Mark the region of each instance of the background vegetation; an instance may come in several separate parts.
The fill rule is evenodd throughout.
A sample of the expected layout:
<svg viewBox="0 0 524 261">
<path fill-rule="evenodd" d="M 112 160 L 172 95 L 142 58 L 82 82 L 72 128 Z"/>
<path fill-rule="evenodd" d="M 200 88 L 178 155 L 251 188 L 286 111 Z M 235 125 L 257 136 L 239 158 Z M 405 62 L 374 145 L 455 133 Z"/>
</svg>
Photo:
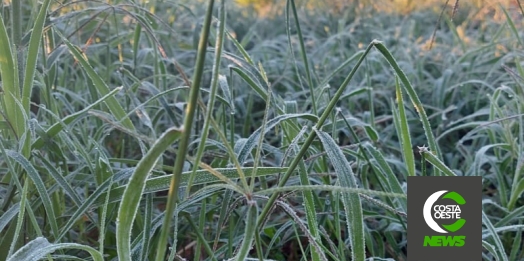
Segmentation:
<svg viewBox="0 0 524 261">
<path fill-rule="evenodd" d="M 416 175 L 483 176 L 483 260 L 524 260 L 522 237 L 524 210 L 523 125 L 524 75 L 522 64 L 524 13 L 519 1 L 459 1 L 449 2 L 442 13 L 443 1 L 256 1 L 32 1 L 10 0 L 1 4 L 0 37 L 1 112 L 0 116 L 0 260 L 362 260 L 407 260 L 407 226 L 406 177 Z"/>
</svg>

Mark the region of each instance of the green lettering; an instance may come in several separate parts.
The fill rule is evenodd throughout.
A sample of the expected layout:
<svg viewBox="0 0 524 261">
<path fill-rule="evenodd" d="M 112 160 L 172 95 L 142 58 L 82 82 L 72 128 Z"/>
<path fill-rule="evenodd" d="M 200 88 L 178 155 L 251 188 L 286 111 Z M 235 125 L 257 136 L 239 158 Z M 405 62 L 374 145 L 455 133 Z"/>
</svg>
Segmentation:
<svg viewBox="0 0 524 261">
<path fill-rule="evenodd" d="M 446 247 L 461 247 L 465 245 L 465 236 L 425 236 L 424 239 L 424 246 L 439 247 L 443 246 Z"/>
<path fill-rule="evenodd" d="M 461 247 L 465 245 L 465 240 L 466 236 L 456 236 L 452 237 L 454 238 L 454 246 L 457 247 Z"/>
<path fill-rule="evenodd" d="M 440 236 L 425 236 L 424 239 L 424 246 L 440 246 L 439 238 L 438 237 Z"/>
</svg>

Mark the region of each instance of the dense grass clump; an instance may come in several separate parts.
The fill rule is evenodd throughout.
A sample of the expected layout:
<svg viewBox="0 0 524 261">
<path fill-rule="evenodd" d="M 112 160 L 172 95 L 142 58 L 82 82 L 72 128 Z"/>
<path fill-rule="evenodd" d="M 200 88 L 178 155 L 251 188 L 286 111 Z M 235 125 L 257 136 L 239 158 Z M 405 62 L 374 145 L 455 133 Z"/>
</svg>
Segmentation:
<svg viewBox="0 0 524 261">
<path fill-rule="evenodd" d="M 372 1 L 333 1 L 332 5 L 315 1 L 260 1 L 255 4 L 244 1 L 3 1 L 0 15 L 0 260 L 360 260 L 407 260 L 407 223 L 406 178 L 413 175 L 483 176 L 483 260 L 524 260 L 522 245 L 524 202 L 523 128 L 524 74 L 522 62 L 524 15 L 519 1 L 494 5 L 480 1 L 466 1 L 441 13 L 442 1 L 430 6 L 417 6 L 414 1 L 392 1 L 387 11 Z"/>
</svg>

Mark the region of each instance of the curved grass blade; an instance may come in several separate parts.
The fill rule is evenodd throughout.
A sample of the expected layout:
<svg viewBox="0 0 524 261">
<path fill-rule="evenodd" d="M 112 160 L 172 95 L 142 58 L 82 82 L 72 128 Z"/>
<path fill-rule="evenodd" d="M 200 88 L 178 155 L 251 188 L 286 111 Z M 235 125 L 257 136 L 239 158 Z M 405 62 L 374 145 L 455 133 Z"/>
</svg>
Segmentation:
<svg viewBox="0 0 524 261">
<path fill-rule="evenodd" d="M 10 150 L 6 150 L 6 154 L 21 165 L 33 182 L 39 194 L 43 204 L 46 211 L 46 214 L 49 220 L 50 225 L 54 235 L 58 235 L 58 231 L 57 220 L 52 203 L 44 183 L 42 179 L 37 171 L 34 167 L 24 156 L 19 153 L 15 151 Z"/>
<path fill-rule="evenodd" d="M 508 210 L 512 211 L 514 209 L 518 199 L 520 198 L 520 196 L 524 191 L 524 179 L 520 179 L 512 188 L 510 199 L 508 203 Z"/>
<path fill-rule="evenodd" d="M 111 92 L 107 85 L 91 66 L 85 56 L 81 52 L 78 47 L 75 46 L 59 33 L 62 39 L 69 49 L 75 58 L 82 66 L 93 83 L 97 90 L 101 95 L 106 95 Z M 109 96 L 105 102 L 109 108 L 111 112 L 124 126 L 130 130 L 136 130 L 132 122 L 129 117 L 126 117 L 125 111 L 119 103 L 117 99 L 113 96 Z"/>
<path fill-rule="evenodd" d="M 342 194 L 342 200 L 344 207 L 346 216 L 346 220 L 350 237 L 351 255 L 351 260 L 365 260 L 366 256 L 365 248 L 364 219 L 361 202 L 360 198 L 358 194 Z M 320 130 L 314 129 L 323 145 L 336 173 L 339 181 L 342 187 L 353 188 L 357 188 L 358 186 L 350 165 L 343 153 L 332 137 Z"/>
<path fill-rule="evenodd" d="M 505 252 L 504 246 L 500 238 L 497 234 L 497 232 L 495 228 L 484 211 L 482 211 L 482 218 L 483 224 L 491 235 L 495 244 L 496 256 L 498 256 L 500 261 L 509 261 L 508 256 Z"/>
<path fill-rule="evenodd" d="M 314 115 L 306 113 L 300 113 L 298 114 L 288 114 L 280 115 L 268 121 L 266 125 L 259 128 L 251 134 L 251 136 L 247 139 L 243 145 L 234 149 L 237 153 L 238 157 L 238 161 L 242 163 L 246 160 L 253 148 L 257 143 L 256 143 L 260 137 L 260 135 L 264 134 L 277 125 L 281 122 L 287 120 L 298 118 L 304 118 L 316 123 L 319 119 Z M 265 127 L 263 133 L 262 132 L 263 127 Z"/>
<path fill-rule="evenodd" d="M 441 154 L 438 146 L 433 135 L 431 126 L 425 111 L 421 102 L 412 85 L 407 77 L 394 58 L 384 44 L 377 40 L 372 41 L 373 46 L 378 49 L 388 62 L 394 70 L 397 75 L 400 79 L 404 86 L 422 122 L 426 137 L 428 140 L 429 146 L 432 152 L 436 154 L 437 158 L 441 159 Z"/>
<path fill-rule="evenodd" d="M 259 81 L 255 81 L 255 79 L 249 75 L 250 73 L 238 67 L 232 66 L 230 66 L 230 70 L 235 72 L 244 80 L 249 84 L 256 93 L 260 95 L 260 96 L 264 101 L 268 99 L 268 92 L 258 84 L 256 83 Z"/>
<path fill-rule="evenodd" d="M 402 187 L 395 174 L 391 168 L 386 161 L 383 155 L 370 143 L 366 141 L 363 146 L 373 158 L 377 162 L 379 169 L 377 172 L 379 175 L 377 179 L 382 183 L 382 187 L 386 188 L 388 192 L 389 191 L 400 194 L 404 194 Z M 398 204 L 405 213 L 407 209 L 406 201 L 399 200 Z"/>
<path fill-rule="evenodd" d="M 0 217 L 0 231 L 4 231 L 3 230 L 15 216 L 19 213 L 20 209 L 20 204 L 19 202 L 15 204 L 14 204 L 5 212 Z"/>
<path fill-rule="evenodd" d="M 7 261 L 18 261 L 22 260 L 27 261 L 37 261 L 39 260 L 48 254 L 52 253 L 57 250 L 64 249 L 74 249 L 86 251 L 90 254 L 94 261 L 104 261 L 103 256 L 96 250 L 90 246 L 73 243 L 69 243 L 51 244 L 47 239 L 42 237 L 38 237 L 28 243 L 23 247 L 13 254 Z"/>
<path fill-rule="evenodd" d="M 241 245 L 240 245 L 238 254 L 234 258 L 229 260 L 246 260 L 247 257 L 252 246 L 254 240 L 254 236 L 256 232 L 256 225 L 258 210 L 257 206 L 256 201 L 252 200 L 248 200 L 247 205 L 248 207 L 245 220 L 245 228 L 244 237 Z"/>
<path fill-rule="evenodd" d="M 287 213 L 287 215 L 291 217 L 294 222 L 304 233 L 308 239 L 309 242 L 312 247 L 311 248 L 312 256 L 312 260 L 319 260 L 326 261 L 328 260 L 325 255 L 325 252 L 329 253 L 329 251 L 325 251 L 322 245 L 319 244 L 320 239 L 318 235 L 316 237 L 313 233 L 313 231 L 308 230 L 308 229 L 303 223 L 303 222 L 292 207 L 281 200 L 277 200 L 277 205 Z"/>
<path fill-rule="evenodd" d="M 482 241 L 482 245 L 484 249 L 488 250 L 488 252 L 492 254 L 496 261 L 500 261 L 501 260 L 500 255 L 496 250 L 494 246 L 483 240 Z"/>
<path fill-rule="evenodd" d="M 359 59 L 356 64 L 345 79 L 333 97 L 320 117 L 320 118 L 314 127 L 317 129 L 320 129 L 333 110 L 337 102 L 338 102 L 344 91 L 367 55 L 373 46 L 374 42 L 372 42 L 368 46 L 363 54 Z M 278 185 L 280 187 L 284 186 L 298 165 L 302 158 L 306 153 L 310 146 L 313 142 L 316 136 L 316 131 L 312 131 L 309 135 L 299 151 L 290 165 L 288 169 L 281 179 Z M 270 197 L 265 206 L 262 210 L 257 223 L 257 227 L 259 227 L 263 224 L 278 196 L 278 194 L 275 194 Z"/>
<path fill-rule="evenodd" d="M 26 183 L 24 187 L 23 186 L 20 201 L 20 209 L 16 224 L 14 235 L 12 239 L 11 245 L 9 249 L 8 256 L 10 256 L 13 252 L 19 240 L 22 228 L 24 221 L 26 206 L 28 202 L 27 196 L 29 188 L 29 184 Z M 18 186 L 22 185 L 18 182 L 17 186 Z M 26 182 L 28 181 L 28 178 L 26 178 Z M 37 225 L 36 228 L 38 227 Z"/>
<path fill-rule="evenodd" d="M 230 107 L 230 108 L 233 114 L 234 113 L 236 109 L 235 108 L 235 104 L 231 89 L 229 85 L 225 76 L 221 75 L 219 75 L 218 82 L 221 89 L 224 97 L 221 100 Z M 219 97 L 221 96 L 216 95 Z"/>
<path fill-rule="evenodd" d="M 145 186 L 145 180 L 163 152 L 176 140 L 181 136 L 182 132 L 180 129 L 174 128 L 168 128 L 157 141 L 139 163 L 131 177 L 129 182 L 123 194 L 118 213 L 116 231 L 117 252 L 120 260 L 131 260 L 131 249 L 130 245 L 132 225 L 137 214 L 140 199 Z"/>
<path fill-rule="evenodd" d="M 146 184 L 143 193 L 151 193 L 168 190 L 170 181 L 172 178 L 172 174 L 151 178 L 146 180 Z M 197 170 L 193 185 L 217 182 L 222 180 L 210 171 L 204 169 L 202 170 Z M 262 177 L 270 175 L 276 175 L 287 170 L 287 167 L 282 168 L 278 167 L 258 167 L 256 173 L 256 177 Z M 214 168 L 213 170 L 222 174 L 221 175 L 230 179 L 236 179 L 241 178 L 236 168 Z M 124 185 L 111 190 L 110 202 L 116 202 L 121 198 L 126 186 Z M 183 173 L 180 186 L 182 187 L 186 186 L 192 171 L 188 171 Z M 254 172 L 252 167 L 241 168 L 247 176 Z M 97 200 L 95 204 L 98 205 L 103 204 L 102 200 Z"/>
<path fill-rule="evenodd" d="M 39 137 L 33 144 L 33 149 L 39 149 L 43 147 L 46 143 L 46 141 L 50 141 L 53 137 L 59 133 L 64 127 L 68 125 L 82 115 L 86 113 L 100 103 L 111 97 L 121 90 L 123 87 L 117 87 L 102 97 L 98 100 L 81 110 L 75 113 L 71 114 L 67 116 L 60 122 L 53 124 L 46 132 L 45 137 Z"/>
</svg>

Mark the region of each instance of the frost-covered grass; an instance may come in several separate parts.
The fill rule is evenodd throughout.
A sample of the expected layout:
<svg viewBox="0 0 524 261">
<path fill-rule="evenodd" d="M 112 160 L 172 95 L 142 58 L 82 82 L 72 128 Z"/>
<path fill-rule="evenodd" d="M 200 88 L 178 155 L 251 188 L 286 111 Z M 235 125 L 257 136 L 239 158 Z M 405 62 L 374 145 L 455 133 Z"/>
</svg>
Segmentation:
<svg viewBox="0 0 524 261">
<path fill-rule="evenodd" d="M 523 128 L 524 72 L 522 61 L 524 19 L 519 5 L 487 5 L 475 0 L 461 5 L 451 21 L 451 8 L 439 21 L 440 7 L 383 12 L 362 3 L 339 9 L 290 0 L 280 7 L 248 7 L 220 1 L 152 1 L 137 4 L 131 1 L 90 1 L 68 2 L 11 0 L 3 3 L 0 24 L 0 70 L 2 91 L 0 113 L 0 260 L 225 260 L 366 260 L 406 260 L 407 217 L 406 178 L 411 175 L 479 175 L 483 177 L 483 256 L 485 260 L 523 260 L 522 227 L 524 209 Z M 430 149 L 421 157 L 418 146 Z M 436 27 L 435 43 L 430 42 Z"/>
</svg>

